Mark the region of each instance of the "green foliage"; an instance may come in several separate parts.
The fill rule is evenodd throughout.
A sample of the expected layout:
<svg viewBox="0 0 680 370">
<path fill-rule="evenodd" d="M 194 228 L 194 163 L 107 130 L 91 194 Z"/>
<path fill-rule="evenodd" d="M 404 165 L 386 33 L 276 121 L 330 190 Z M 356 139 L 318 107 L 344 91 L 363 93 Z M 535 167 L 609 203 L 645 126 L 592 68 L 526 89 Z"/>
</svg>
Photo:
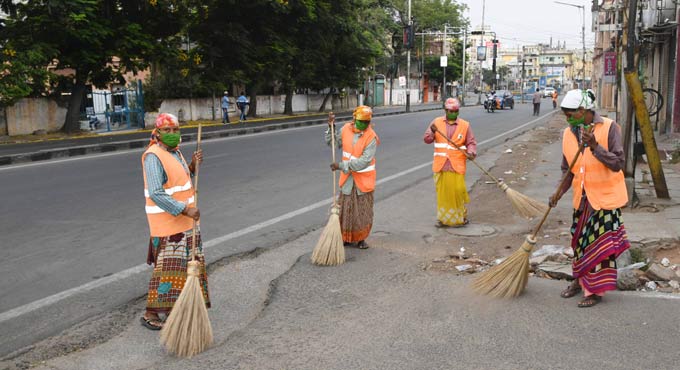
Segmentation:
<svg viewBox="0 0 680 370">
<path fill-rule="evenodd" d="M 121 81 L 126 72 L 136 72 L 147 67 L 149 63 L 167 53 L 164 38 L 178 33 L 184 6 L 179 1 L 163 0 L 153 1 L 101 0 L 35 0 L 23 2 L 3 1 L 0 5 L 3 9 L 10 10 L 9 15 L 2 22 L 3 27 L 0 31 L 0 46 L 4 51 L 17 50 L 14 60 L 3 60 L 6 70 L 14 77 L 0 80 L 0 91 L 3 91 L 2 102 L 8 104 L 21 97 L 43 94 L 65 89 L 70 84 L 72 93 L 65 128 L 67 132 L 78 127 L 77 115 L 85 84 L 89 83 L 102 87 L 111 82 Z M 28 84 L 19 85 L 14 81 L 23 76 L 30 76 Z M 60 71 L 61 79 L 45 73 L 48 68 Z"/>
<path fill-rule="evenodd" d="M 69 110 L 78 109 L 85 84 L 103 87 L 112 82 L 124 82 L 124 74 L 151 67 L 151 74 L 144 82 L 147 108 L 154 108 L 162 99 L 210 96 L 234 84 L 247 85 L 251 94 L 274 90 L 290 94 L 297 89 L 323 90 L 327 88 L 358 87 L 366 76 L 392 68 L 397 62 L 405 66 L 404 52 L 401 42 L 402 27 L 408 23 L 405 0 L 175 0 L 40 0 L 24 1 L 0 0 L 0 8 L 6 15 L 0 22 L 0 60 L 5 70 L 0 76 L 0 104 L 8 105 L 22 97 L 73 92 Z M 422 0 L 413 2 L 413 13 L 418 29 L 441 29 L 445 23 L 456 27 L 465 24 L 462 14 L 465 6 L 451 0 Z M 460 58 L 451 58 L 446 77 L 452 80 L 460 77 Z M 425 68 L 434 76 L 442 70 L 437 67 Z M 454 53 L 459 56 L 462 48 L 457 44 Z M 60 71 L 57 76 L 48 71 Z"/>
</svg>

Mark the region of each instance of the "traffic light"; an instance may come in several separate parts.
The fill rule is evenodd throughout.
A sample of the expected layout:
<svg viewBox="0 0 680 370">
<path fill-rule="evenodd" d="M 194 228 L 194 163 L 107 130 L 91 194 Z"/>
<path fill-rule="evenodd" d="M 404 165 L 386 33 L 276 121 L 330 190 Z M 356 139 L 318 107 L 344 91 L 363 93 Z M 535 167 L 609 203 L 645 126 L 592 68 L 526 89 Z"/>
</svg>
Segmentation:
<svg viewBox="0 0 680 370">
<path fill-rule="evenodd" d="M 408 25 L 403 27 L 403 44 L 406 49 L 412 49 L 415 45 L 415 41 L 414 26 L 412 25 Z"/>
</svg>

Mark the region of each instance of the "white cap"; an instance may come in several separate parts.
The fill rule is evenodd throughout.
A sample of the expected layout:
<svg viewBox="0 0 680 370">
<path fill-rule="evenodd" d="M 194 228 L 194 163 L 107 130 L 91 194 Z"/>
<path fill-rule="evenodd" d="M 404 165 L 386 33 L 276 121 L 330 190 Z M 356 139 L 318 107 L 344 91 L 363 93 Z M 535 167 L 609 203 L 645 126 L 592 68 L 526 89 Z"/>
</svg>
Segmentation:
<svg viewBox="0 0 680 370">
<path fill-rule="evenodd" d="M 567 92 L 561 103 L 561 108 L 574 109 L 578 109 L 579 107 L 583 107 L 590 110 L 595 108 L 594 94 L 591 90 L 587 90 L 575 89 Z"/>
</svg>

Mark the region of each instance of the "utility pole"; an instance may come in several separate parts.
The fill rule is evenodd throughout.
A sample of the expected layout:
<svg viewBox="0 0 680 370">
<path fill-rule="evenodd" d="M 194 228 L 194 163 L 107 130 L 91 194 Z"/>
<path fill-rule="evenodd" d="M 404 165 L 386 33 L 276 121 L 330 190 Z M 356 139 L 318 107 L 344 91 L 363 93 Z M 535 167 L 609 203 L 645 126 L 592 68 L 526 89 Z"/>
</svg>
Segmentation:
<svg viewBox="0 0 680 370">
<path fill-rule="evenodd" d="M 585 57 L 586 53 L 585 46 L 585 6 L 557 1 L 553 1 L 558 4 L 570 6 L 578 8 L 581 10 L 583 15 L 582 20 L 582 58 L 581 79 L 581 88 L 585 88 Z"/>
<path fill-rule="evenodd" d="M 525 47 L 523 44 L 522 48 L 521 61 L 521 70 L 520 87 L 521 93 L 520 91 L 521 99 L 521 103 L 524 104 L 524 90 L 525 66 Z"/>
<path fill-rule="evenodd" d="M 424 41 L 425 35 L 423 32 L 421 40 L 421 63 L 420 76 L 421 100 L 420 98 L 421 104 L 424 102 L 424 72 Z"/>
<path fill-rule="evenodd" d="M 466 93 L 465 84 L 466 66 L 467 34 L 467 29 L 463 29 L 463 52 L 462 73 L 462 89 L 461 102 L 462 106 L 465 106 L 465 97 Z"/>
<path fill-rule="evenodd" d="M 655 187 L 657 198 L 669 199 L 670 197 L 653 132 L 646 104 L 644 98 L 635 60 L 636 41 L 635 30 L 637 4 L 637 0 L 630 0 L 629 5 L 629 15 L 627 27 L 627 49 L 626 53 L 627 61 L 624 71 L 624 75 L 627 86 L 640 130 L 647 160 Z"/>
<path fill-rule="evenodd" d="M 481 97 L 483 82 L 483 72 L 482 61 L 480 61 L 479 81 L 480 79 L 479 86 L 478 100 L 477 104 L 481 104 Z M 485 4 L 485 0 L 483 0 L 482 16 L 481 29 L 482 34 L 481 35 L 480 42 L 480 46 L 484 46 L 484 24 Z"/>
<path fill-rule="evenodd" d="M 446 98 L 446 65 L 444 65 L 443 68 L 443 82 L 441 94 L 442 100 L 442 102 L 444 102 Z M 447 46 L 447 25 L 444 25 L 444 35 L 442 47 L 442 55 L 443 53 L 446 59 L 448 58 L 447 52 L 446 54 Z"/>
<path fill-rule="evenodd" d="M 408 29 L 409 45 L 407 49 L 407 62 L 406 85 L 406 113 L 410 112 L 410 74 L 411 70 L 410 65 L 411 60 L 410 58 L 411 52 L 411 48 L 414 42 L 413 37 L 414 33 L 411 27 L 413 27 L 413 24 L 411 16 L 411 0 L 408 0 Z"/>
</svg>

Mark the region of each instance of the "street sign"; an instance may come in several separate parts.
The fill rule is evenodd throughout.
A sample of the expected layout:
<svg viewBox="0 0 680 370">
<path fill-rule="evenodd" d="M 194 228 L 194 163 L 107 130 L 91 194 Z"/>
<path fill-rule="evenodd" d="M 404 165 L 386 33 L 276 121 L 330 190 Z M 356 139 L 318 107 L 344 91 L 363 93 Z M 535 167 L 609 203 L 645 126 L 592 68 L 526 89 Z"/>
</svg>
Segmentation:
<svg viewBox="0 0 680 370">
<path fill-rule="evenodd" d="M 399 86 L 402 87 L 406 86 L 406 80 L 405 76 L 399 76 Z"/>
<path fill-rule="evenodd" d="M 448 57 L 445 55 L 440 57 L 440 67 L 446 67 L 448 64 Z"/>
</svg>

